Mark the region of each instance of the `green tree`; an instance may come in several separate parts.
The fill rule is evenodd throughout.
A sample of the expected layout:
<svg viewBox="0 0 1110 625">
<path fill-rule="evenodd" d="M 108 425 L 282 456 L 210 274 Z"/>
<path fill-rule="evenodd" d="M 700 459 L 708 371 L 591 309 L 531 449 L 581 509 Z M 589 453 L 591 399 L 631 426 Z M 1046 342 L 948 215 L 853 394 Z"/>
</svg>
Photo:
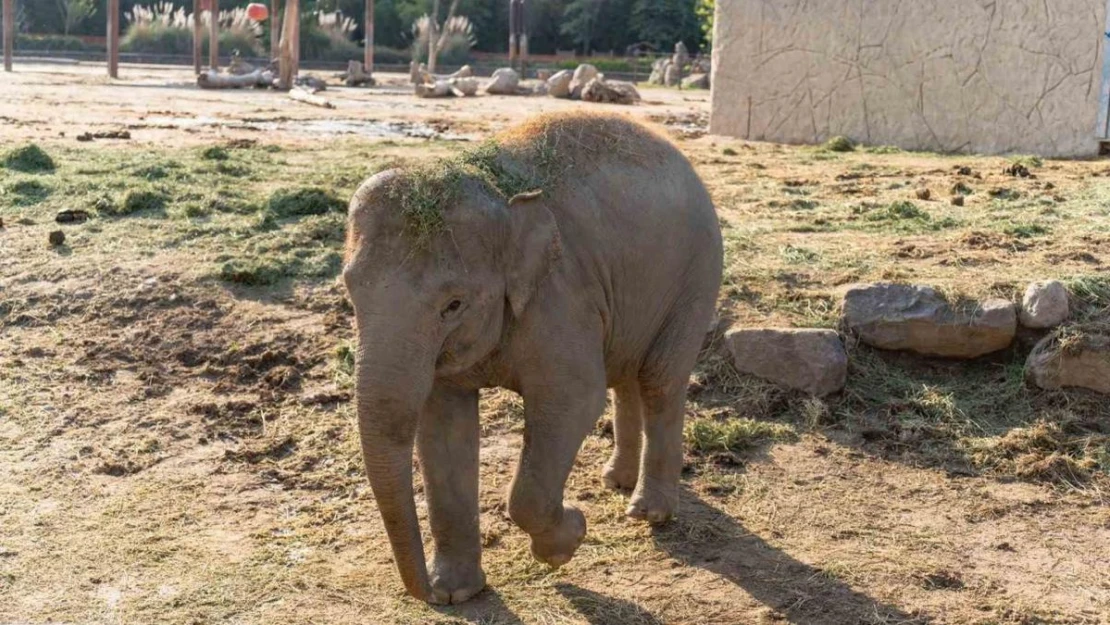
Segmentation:
<svg viewBox="0 0 1110 625">
<path fill-rule="evenodd" d="M 62 18 L 63 34 L 68 35 L 96 12 L 96 7 L 93 0 L 55 0 L 56 5 Z"/>
<path fill-rule="evenodd" d="M 592 51 L 600 13 L 605 0 L 571 0 L 566 6 L 564 12 L 564 19 L 559 32 L 568 38 L 576 47 L 588 55 Z"/>
<path fill-rule="evenodd" d="M 696 0 L 635 0 L 631 15 L 631 25 L 639 40 L 651 43 L 661 50 L 671 50 L 677 41 L 684 41 L 692 52 L 700 47 L 701 37 L 697 17 L 694 10 Z"/>
<path fill-rule="evenodd" d="M 695 7 L 695 12 L 698 18 L 702 33 L 704 46 L 708 49 L 712 48 L 713 31 L 715 8 L 715 0 L 697 0 Z"/>
</svg>

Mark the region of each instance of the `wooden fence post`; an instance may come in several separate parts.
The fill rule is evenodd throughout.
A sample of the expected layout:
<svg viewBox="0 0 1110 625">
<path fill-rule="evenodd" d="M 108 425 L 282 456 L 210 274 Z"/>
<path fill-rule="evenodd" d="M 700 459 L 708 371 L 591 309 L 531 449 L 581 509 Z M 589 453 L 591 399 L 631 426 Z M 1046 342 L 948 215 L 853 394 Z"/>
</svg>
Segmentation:
<svg viewBox="0 0 1110 625">
<path fill-rule="evenodd" d="M 3 0 L 2 10 L 3 30 L 3 43 L 4 69 L 7 73 L 12 71 L 12 62 L 15 30 L 14 27 L 14 0 Z"/>
<path fill-rule="evenodd" d="M 193 57 L 194 73 L 199 75 L 201 71 L 202 61 L 202 55 L 203 31 L 201 22 L 202 8 L 201 0 L 193 0 L 193 11 L 192 15 L 193 21 Z"/>
<path fill-rule="evenodd" d="M 119 0 L 108 0 L 107 33 L 108 73 L 111 78 L 118 78 L 119 52 L 119 30 L 120 7 Z"/>
<path fill-rule="evenodd" d="M 211 6 L 210 13 L 209 36 L 209 65 L 212 70 L 217 70 L 219 66 L 219 49 L 218 42 L 219 26 L 218 22 L 219 14 L 219 0 L 209 0 Z"/>
<path fill-rule="evenodd" d="M 281 6 L 280 0 L 271 0 L 270 23 L 270 59 L 273 60 L 279 58 L 280 52 L 281 24 L 281 20 L 280 16 Z"/>
<path fill-rule="evenodd" d="M 367 75 L 372 75 L 373 71 L 374 43 L 374 12 L 375 4 L 374 0 L 366 0 L 365 5 L 365 9 L 366 13 L 364 22 L 365 36 L 364 70 Z"/>
</svg>

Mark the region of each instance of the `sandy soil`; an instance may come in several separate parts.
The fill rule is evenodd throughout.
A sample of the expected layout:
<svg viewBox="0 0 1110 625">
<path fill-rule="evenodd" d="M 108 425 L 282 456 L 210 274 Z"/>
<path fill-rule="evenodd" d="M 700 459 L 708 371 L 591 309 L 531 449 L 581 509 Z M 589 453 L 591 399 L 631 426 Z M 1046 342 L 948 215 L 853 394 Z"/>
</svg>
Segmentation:
<svg viewBox="0 0 1110 625">
<path fill-rule="evenodd" d="M 530 560 L 526 537 L 507 520 L 503 497 L 520 444 L 520 402 L 509 393 L 492 391 L 483 396 L 482 523 L 490 588 L 465 606 L 433 609 L 403 596 L 358 452 L 348 377 L 339 348 L 351 341 L 350 309 L 332 280 L 301 281 L 270 290 L 233 288 L 200 276 L 209 251 L 168 242 L 158 225 L 106 224 L 63 253 L 42 244 L 52 216 L 12 207 L 0 196 L 5 229 L 0 230 L 0 623 L 446 623 L 739 624 L 1110 624 L 1110 509 L 1104 480 L 1069 486 L 924 461 L 910 438 L 875 443 L 852 426 L 804 429 L 797 439 L 713 458 L 690 458 L 679 520 L 654 531 L 623 518 L 624 496 L 604 490 L 598 473 L 613 441 L 603 424 L 586 440 L 566 495 L 585 511 L 591 533 L 574 561 L 554 573 Z M 0 75 L 0 152 L 27 140 L 69 143 L 79 132 L 129 129 L 131 141 L 96 140 L 88 150 L 178 150 L 236 139 L 260 139 L 285 146 L 291 162 L 359 142 L 399 142 L 388 150 L 409 158 L 446 148 L 411 137 L 423 132 L 479 137 L 534 112 L 583 105 L 548 99 L 503 98 L 421 101 L 401 87 L 327 90 L 335 110 L 316 109 L 269 92 L 199 92 L 185 70 L 124 66 L 121 81 L 107 81 L 101 67 L 18 65 L 15 75 Z M 839 185 L 852 161 L 814 161 L 807 151 L 698 136 L 707 114 L 707 94 L 646 89 L 644 106 L 611 109 L 664 123 L 702 171 L 734 229 L 731 290 L 750 294 L 726 304 L 723 313 L 740 320 L 775 319 L 791 325 L 828 313 L 811 309 L 848 280 L 894 273 L 1000 288 L 987 273 L 1049 264 L 1082 269 L 1091 261 L 1069 256 L 1074 236 L 1020 251 L 1009 245 L 958 244 L 966 233 L 875 234 L 855 251 L 869 260 L 815 277 L 804 268 L 765 268 L 746 254 L 758 248 L 777 258 L 787 246 L 807 245 L 832 260 L 849 251 L 836 236 L 771 227 L 798 217 L 763 194 L 810 185 L 818 202 Z M 860 156 L 937 190 L 947 186 L 953 161 L 934 156 Z M 1068 162 L 1045 172 L 1063 194 L 1075 194 L 1105 165 Z M 873 195 L 900 193 L 880 177 L 864 190 Z M 977 169 L 997 171 L 1000 160 L 963 158 Z M 1110 251 L 1108 237 L 1084 246 L 1100 257 Z M 767 308 L 788 281 L 803 284 Z M 720 145 L 736 146 L 740 156 L 721 156 Z M 752 276 L 777 275 L 764 286 Z"/>
</svg>

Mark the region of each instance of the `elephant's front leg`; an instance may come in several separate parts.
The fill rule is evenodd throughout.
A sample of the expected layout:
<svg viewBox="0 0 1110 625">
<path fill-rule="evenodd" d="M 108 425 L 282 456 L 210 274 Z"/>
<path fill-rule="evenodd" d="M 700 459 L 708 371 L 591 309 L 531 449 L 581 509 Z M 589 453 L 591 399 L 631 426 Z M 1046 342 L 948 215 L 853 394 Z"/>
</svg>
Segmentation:
<svg viewBox="0 0 1110 625">
<path fill-rule="evenodd" d="M 604 369 L 584 382 L 581 375 L 563 385 L 556 379 L 548 379 L 541 389 L 530 391 L 524 388 L 525 410 L 524 444 L 519 465 L 512 484 L 508 507 L 510 516 L 517 525 L 531 536 L 533 555 L 540 561 L 557 568 L 569 561 L 584 537 L 586 530 L 585 518 L 579 510 L 563 503 L 564 487 L 584 438 L 591 431 L 604 409 L 606 396 Z"/>
<path fill-rule="evenodd" d="M 481 542 L 479 524 L 479 428 L 477 391 L 454 390 L 437 385 L 433 390 L 420 421 L 417 443 L 427 498 L 430 524 L 435 543 L 435 551 L 430 578 L 435 603 L 461 603 L 481 591 L 485 585 L 485 576 L 481 567 Z"/>
</svg>

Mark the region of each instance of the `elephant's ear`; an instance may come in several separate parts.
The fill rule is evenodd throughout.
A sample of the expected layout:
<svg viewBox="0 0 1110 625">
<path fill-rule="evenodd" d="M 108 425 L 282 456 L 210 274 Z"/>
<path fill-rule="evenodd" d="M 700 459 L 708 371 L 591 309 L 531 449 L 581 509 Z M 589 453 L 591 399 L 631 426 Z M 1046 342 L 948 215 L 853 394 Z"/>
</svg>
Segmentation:
<svg viewBox="0 0 1110 625">
<path fill-rule="evenodd" d="M 510 229 L 506 262 L 506 294 L 515 317 L 520 317 L 539 286 L 561 254 L 560 234 L 553 214 L 539 199 L 542 195 L 541 190 L 516 195 L 509 201 Z"/>
</svg>

